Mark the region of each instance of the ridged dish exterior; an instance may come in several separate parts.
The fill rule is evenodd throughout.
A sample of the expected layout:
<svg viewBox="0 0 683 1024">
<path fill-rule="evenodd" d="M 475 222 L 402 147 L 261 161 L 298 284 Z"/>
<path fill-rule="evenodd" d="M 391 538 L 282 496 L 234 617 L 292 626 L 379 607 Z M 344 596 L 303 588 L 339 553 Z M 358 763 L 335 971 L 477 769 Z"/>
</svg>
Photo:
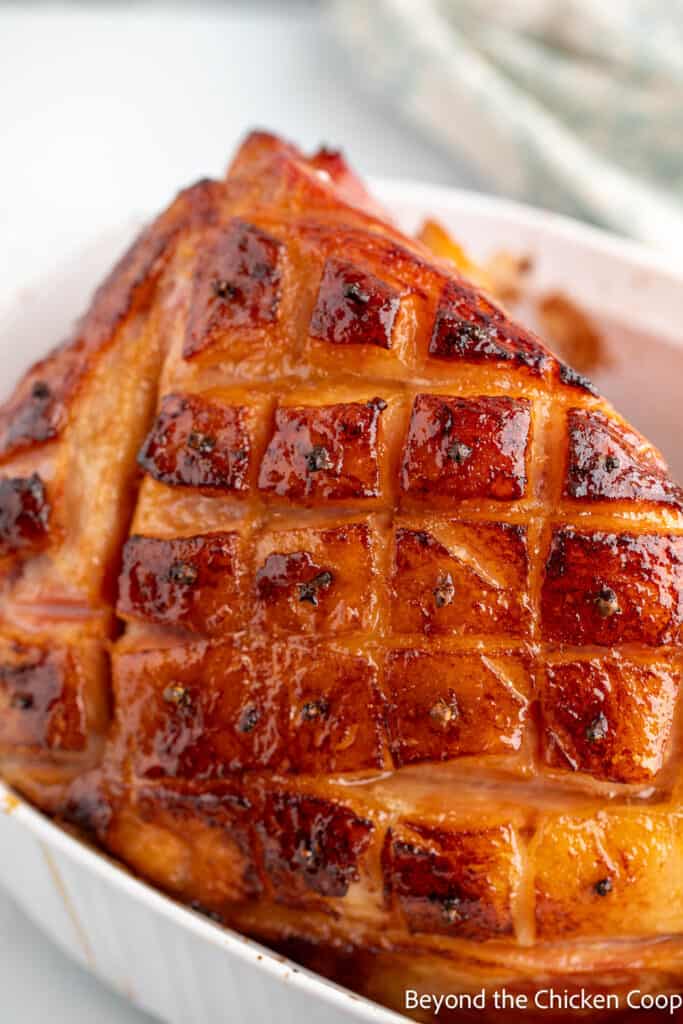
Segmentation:
<svg viewBox="0 0 683 1024">
<path fill-rule="evenodd" d="M 169 1024 L 251 1024 L 255 1019 L 295 1024 L 304 1018 L 312 1024 L 350 1024 L 351 1020 L 371 1024 L 393 1024 L 401 1019 L 388 1010 L 353 995 L 259 946 L 174 903 L 64 833 L 10 797 L 5 805 L 0 783 L 0 868 L 3 884 L 12 897 L 67 954 L 145 1012 Z"/>
<path fill-rule="evenodd" d="M 629 986 L 635 972 L 655 987 L 675 986 L 680 978 L 681 885 L 676 718 L 683 597 L 682 497 L 659 455 L 590 386 L 453 269 L 394 229 L 338 156 L 325 150 L 310 160 L 268 135 L 250 136 L 223 182 L 202 182 L 187 191 L 146 231 L 105 282 L 72 339 L 30 372 L 0 414 L 0 557 L 3 565 L 0 740 L 4 776 L 40 806 L 79 825 L 144 877 L 216 918 L 294 951 L 322 971 L 347 978 L 379 1000 L 398 1006 L 406 983 L 450 990 L 500 984 L 527 990 L 550 975 L 571 986 L 587 972 L 601 989 Z"/>
</svg>

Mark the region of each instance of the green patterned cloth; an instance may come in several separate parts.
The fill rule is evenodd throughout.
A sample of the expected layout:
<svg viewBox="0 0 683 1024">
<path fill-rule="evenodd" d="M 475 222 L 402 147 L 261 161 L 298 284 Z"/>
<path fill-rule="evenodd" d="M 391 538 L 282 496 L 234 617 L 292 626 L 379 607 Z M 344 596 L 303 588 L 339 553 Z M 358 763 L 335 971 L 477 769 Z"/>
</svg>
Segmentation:
<svg viewBox="0 0 683 1024">
<path fill-rule="evenodd" d="M 442 145 L 467 157 L 492 189 L 600 223 L 683 256 L 683 0 L 331 0 L 335 27 L 359 76 Z"/>
</svg>

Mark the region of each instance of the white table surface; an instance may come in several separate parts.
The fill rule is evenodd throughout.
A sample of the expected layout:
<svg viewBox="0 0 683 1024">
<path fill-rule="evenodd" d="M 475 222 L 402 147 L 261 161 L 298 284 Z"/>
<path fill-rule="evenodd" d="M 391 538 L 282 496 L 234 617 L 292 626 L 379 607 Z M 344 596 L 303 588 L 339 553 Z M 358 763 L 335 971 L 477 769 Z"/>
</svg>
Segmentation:
<svg viewBox="0 0 683 1024">
<path fill-rule="evenodd" d="M 308 5 L 131 4 L 109 5 L 0 4 L 0 305 L 13 301 L 24 284 L 40 278 L 107 228 L 162 207 L 179 187 L 205 174 L 220 174 L 237 140 L 251 125 L 270 127 L 311 148 L 321 142 L 341 146 L 364 173 L 457 184 L 472 183 L 464 169 L 422 141 L 366 96 L 345 70 L 345 63 L 316 8 Z M 150 1020 L 64 958 L 19 911 L 0 887 L 0 1024 L 132 1024 Z M 46 348 L 59 338 L 45 337 Z M 0 337 L 0 349 L 12 340 Z"/>
</svg>

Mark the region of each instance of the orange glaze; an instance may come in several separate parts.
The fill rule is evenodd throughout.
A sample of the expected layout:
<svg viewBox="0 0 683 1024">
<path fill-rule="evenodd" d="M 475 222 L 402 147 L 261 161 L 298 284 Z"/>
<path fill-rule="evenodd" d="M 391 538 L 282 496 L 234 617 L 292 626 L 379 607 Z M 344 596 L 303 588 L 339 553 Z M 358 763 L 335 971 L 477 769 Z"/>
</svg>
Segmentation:
<svg viewBox="0 0 683 1024">
<path fill-rule="evenodd" d="M 678 692 L 683 614 L 683 498 L 660 456 L 578 375 L 453 268 L 392 226 L 339 155 L 326 150 L 309 159 L 276 138 L 258 133 L 246 139 L 225 179 L 188 188 L 134 244 L 98 292 L 71 340 L 30 371 L 0 413 L 0 765 L 5 776 L 40 806 L 81 827 L 140 875 L 211 916 L 292 951 L 316 968 L 400 1009 L 405 986 L 434 992 L 586 986 L 613 992 L 683 985 L 683 846 L 680 821 Z"/>
</svg>

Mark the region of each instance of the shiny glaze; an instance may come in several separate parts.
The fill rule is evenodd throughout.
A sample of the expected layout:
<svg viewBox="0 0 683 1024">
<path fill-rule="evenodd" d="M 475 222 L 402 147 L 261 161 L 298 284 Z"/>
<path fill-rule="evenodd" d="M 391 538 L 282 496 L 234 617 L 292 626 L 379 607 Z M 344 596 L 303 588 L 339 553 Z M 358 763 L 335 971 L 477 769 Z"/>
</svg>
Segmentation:
<svg viewBox="0 0 683 1024">
<path fill-rule="evenodd" d="M 616 533 L 579 531 L 571 529 L 557 529 L 552 538 L 541 599 L 542 631 L 545 639 L 577 644 L 594 644 L 609 646 L 619 643 L 674 644 L 680 642 L 683 613 L 681 590 L 683 583 L 683 537 L 623 532 Z"/>
<path fill-rule="evenodd" d="M 683 490 L 670 479 L 666 465 L 656 451 L 638 434 L 627 426 L 596 411 L 573 409 L 568 412 L 569 447 L 567 471 L 564 488 L 565 494 L 572 498 L 591 501 L 606 500 L 636 501 L 683 507 Z"/>
<path fill-rule="evenodd" d="M 377 686 L 377 669 L 371 660 L 327 645 L 295 641 L 248 645 L 242 642 L 202 643 L 124 654 L 115 659 L 114 686 L 117 705 L 128 710 L 120 723 L 119 742 L 131 745 L 141 777 L 197 779 L 223 778 L 232 772 L 266 769 L 298 774 L 335 773 L 385 766 L 384 704 Z"/>
<path fill-rule="evenodd" d="M 621 658 L 548 664 L 541 695 L 542 732 L 546 761 L 562 767 L 569 763 L 573 768 L 620 782 L 645 782 L 655 777 L 662 766 L 666 738 L 670 733 L 679 683 L 678 673 L 667 668 L 666 664 L 639 663 Z"/>
<path fill-rule="evenodd" d="M 502 637 L 526 636 L 529 628 L 528 567 L 528 548 L 525 528 L 516 524 L 490 523 L 465 524 L 446 520 L 439 523 L 438 538 L 428 531 L 400 526 L 395 530 L 392 575 L 392 625 L 396 633 L 422 633 L 429 635 L 496 634 Z"/>
<path fill-rule="evenodd" d="M 63 654 L 49 655 L 42 652 L 15 665 L 4 664 L 0 672 L 0 687 L 3 691 L 2 742 L 21 746 L 44 747 L 50 750 L 82 750 L 86 744 L 86 722 L 73 679 L 69 678 L 69 667 Z"/>
<path fill-rule="evenodd" d="M 280 295 L 281 277 L 278 264 L 283 247 L 275 238 L 253 225 L 234 217 L 225 228 L 217 231 L 216 235 L 204 249 L 195 272 L 191 306 L 182 353 L 188 358 L 208 347 L 221 341 L 221 337 L 234 328 L 272 323 L 276 318 Z"/>
<path fill-rule="evenodd" d="M 106 667 L 100 654 L 92 644 L 73 647 L 46 648 L 36 644 L 24 645 L 14 641 L 0 640 L 0 756 L 10 759 L 28 757 L 38 764 L 61 759 L 68 776 L 66 757 L 76 755 L 87 757 L 89 750 L 101 735 L 107 724 L 107 710 L 100 701 L 100 691 L 105 682 Z"/>
<path fill-rule="evenodd" d="M 429 500 L 479 498 L 506 501 L 523 497 L 527 487 L 526 457 L 530 425 L 530 408 L 528 402 L 504 397 L 449 398 L 423 394 L 415 398 L 401 466 L 401 488 L 409 496 L 428 496 Z"/>
<path fill-rule="evenodd" d="M 540 938 L 587 935 L 601 937 L 617 932 L 624 938 L 645 933 L 663 935 L 681 930 L 680 880 L 681 828 L 679 818 L 669 814 L 619 811 L 598 817 L 559 815 L 545 821 L 534 841 L 537 930 Z"/>
<path fill-rule="evenodd" d="M 391 348 L 391 334 L 400 303 L 400 294 L 375 276 L 350 263 L 336 259 L 329 259 L 325 265 L 310 325 L 310 332 L 313 337 L 336 344 L 370 344 L 385 348 Z"/>
<path fill-rule="evenodd" d="M 253 625 L 256 630 L 298 633 L 339 634 L 355 631 L 368 634 L 377 622 L 378 586 L 376 540 L 370 527 L 363 523 L 351 523 L 321 530 L 270 531 L 259 537 L 256 546 L 256 569 L 253 586 L 255 609 Z"/>
<path fill-rule="evenodd" d="M 232 532 L 169 540 L 137 536 L 130 537 L 124 548 L 117 609 L 119 615 L 164 624 L 181 626 L 193 631 L 219 634 L 229 628 L 238 628 L 244 620 L 241 579 L 243 572 L 241 544 L 238 533 Z"/>
<path fill-rule="evenodd" d="M 242 409 L 204 401 L 194 396 L 173 394 L 164 397 L 158 417 L 138 456 L 140 466 L 156 479 L 166 484 L 241 491 L 248 487 L 248 475 L 250 444 Z"/>
<path fill-rule="evenodd" d="M 372 498 L 378 496 L 380 483 L 379 470 L 378 428 L 384 402 L 380 400 L 366 403 L 348 403 L 322 407 L 281 407 L 276 410 L 274 431 L 266 449 L 259 473 L 259 489 L 292 502 L 312 502 Z"/>
<path fill-rule="evenodd" d="M 347 894 L 350 884 L 358 880 L 358 860 L 368 845 L 373 828 L 372 823 L 356 816 L 351 810 L 339 804 L 317 798 L 279 791 L 265 794 L 262 816 L 256 827 L 262 845 L 264 864 L 276 901 L 296 903 L 310 891 L 326 897 L 341 898 Z"/>
<path fill-rule="evenodd" d="M 385 684 L 389 707 L 389 718 L 392 749 L 397 765 L 428 761 L 448 760 L 468 755 L 502 754 L 520 748 L 529 703 L 528 680 L 523 661 L 504 657 L 492 662 L 478 654 L 452 654 L 416 649 L 398 650 L 389 653 L 386 667 Z"/>
<path fill-rule="evenodd" d="M 509 363 L 537 375 L 543 374 L 551 366 L 551 359 L 542 345 L 530 334 L 509 321 L 504 313 L 468 282 L 452 279 L 446 284 L 440 297 L 429 347 L 430 353 L 439 359 L 469 362 L 486 362 Z"/>
<path fill-rule="evenodd" d="M 119 262 L 69 341 L 28 373 L 0 414 L 0 763 L 4 776 L 41 806 L 75 824 L 130 867 L 199 911 L 273 943 L 304 942 L 314 964 L 397 1007 L 408 980 L 453 991 L 491 983 L 529 991 L 551 977 L 559 987 L 587 978 L 605 990 L 683 984 L 683 895 L 680 826 L 679 679 L 683 606 L 681 495 L 660 457 L 598 394 L 449 264 L 394 229 L 338 154 L 325 150 L 310 159 L 271 136 L 256 132 L 243 144 L 223 182 L 202 182 L 180 195 Z"/>
</svg>

